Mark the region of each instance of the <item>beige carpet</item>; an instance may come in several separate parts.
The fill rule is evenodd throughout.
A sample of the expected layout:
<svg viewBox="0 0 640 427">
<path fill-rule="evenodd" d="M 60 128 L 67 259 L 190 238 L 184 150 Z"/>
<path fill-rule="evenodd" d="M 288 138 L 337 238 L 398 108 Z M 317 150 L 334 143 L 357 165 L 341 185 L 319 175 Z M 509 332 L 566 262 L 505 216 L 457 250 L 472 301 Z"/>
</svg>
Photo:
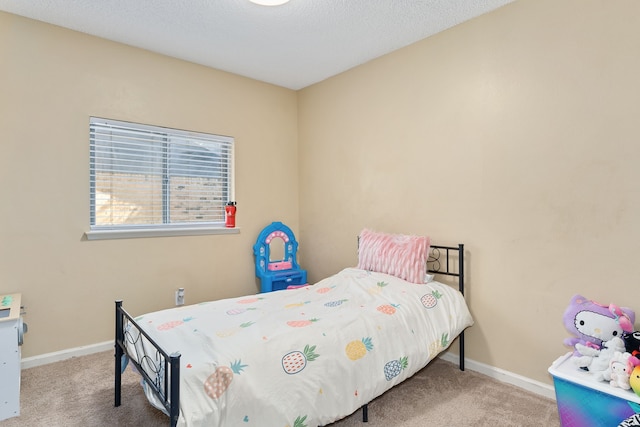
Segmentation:
<svg viewBox="0 0 640 427">
<path fill-rule="evenodd" d="M 436 359 L 422 371 L 369 404 L 369 423 L 362 424 L 360 410 L 348 417 L 331 425 L 331 427 L 382 427 L 469 426 L 558 427 L 559 421 L 555 401 L 522 390 L 516 387 L 504 384 L 472 371 L 460 372 L 455 364 Z M 24 370 L 22 374 L 21 405 L 21 416 L 0 422 L 1 427 L 44 426 L 48 427 L 95 426 L 168 426 L 168 417 L 149 405 L 138 383 L 139 377 L 128 368 L 123 377 L 123 391 L 122 406 L 115 408 L 113 404 L 113 352 L 104 352 Z"/>
</svg>

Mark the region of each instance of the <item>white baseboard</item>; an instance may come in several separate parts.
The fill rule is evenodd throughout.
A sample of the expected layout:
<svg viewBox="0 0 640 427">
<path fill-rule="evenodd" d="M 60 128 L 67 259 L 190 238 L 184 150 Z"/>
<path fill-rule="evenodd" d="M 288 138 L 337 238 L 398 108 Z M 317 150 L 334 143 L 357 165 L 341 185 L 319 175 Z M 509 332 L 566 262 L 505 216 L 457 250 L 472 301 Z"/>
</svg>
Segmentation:
<svg viewBox="0 0 640 427">
<path fill-rule="evenodd" d="M 69 359 L 74 357 L 83 356 L 100 352 L 107 351 L 114 348 L 114 340 L 85 346 L 83 346 L 64 350 L 21 359 L 21 365 L 22 369 L 25 369 L 48 364 Z"/>
<path fill-rule="evenodd" d="M 480 373 L 496 380 L 513 385 L 528 391 L 554 400 L 556 399 L 554 386 L 550 385 L 504 370 L 471 360 L 465 358 L 465 369 L 469 369 Z M 459 363 L 459 355 L 447 352 L 439 356 L 444 360 L 457 364 Z"/>
<path fill-rule="evenodd" d="M 556 400 L 555 391 L 553 386 L 504 370 L 471 360 L 465 358 L 465 368 L 475 371 L 502 382 L 510 384 L 539 395 Z M 110 350 L 114 348 L 114 341 L 107 341 L 101 343 L 64 350 L 26 358 L 22 358 L 21 367 L 25 369 L 65 360 L 74 357 L 82 356 Z M 447 352 L 440 355 L 442 359 L 456 364 L 460 361 L 458 355 Z"/>
</svg>

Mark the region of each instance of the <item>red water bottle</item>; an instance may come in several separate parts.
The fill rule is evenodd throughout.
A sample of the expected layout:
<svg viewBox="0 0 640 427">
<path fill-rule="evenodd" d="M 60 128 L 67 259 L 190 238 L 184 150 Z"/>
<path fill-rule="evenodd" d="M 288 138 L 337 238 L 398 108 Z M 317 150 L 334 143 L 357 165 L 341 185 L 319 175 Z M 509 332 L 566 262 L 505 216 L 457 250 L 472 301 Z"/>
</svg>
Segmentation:
<svg viewBox="0 0 640 427">
<path fill-rule="evenodd" d="M 236 204 L 236 202 L 230 201 L 226 204 L 225 209 L 225 227 L 230 228 L 234 228 L 235 226 Z"/>
</svg>

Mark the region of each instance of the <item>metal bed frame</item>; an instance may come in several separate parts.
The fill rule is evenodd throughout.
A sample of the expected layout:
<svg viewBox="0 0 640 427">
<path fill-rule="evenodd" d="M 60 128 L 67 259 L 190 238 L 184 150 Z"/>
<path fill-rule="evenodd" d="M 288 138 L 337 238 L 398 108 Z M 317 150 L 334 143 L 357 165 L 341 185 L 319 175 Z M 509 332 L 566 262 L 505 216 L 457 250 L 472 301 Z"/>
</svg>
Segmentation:
<svg viewBox="0 0 640 427">
<path fill-rule="evenodd" d="M 122 374 L 128 363 L 132 363 L 143 378 L 146 384 L 163 405 L 169 415 L 171 427 L 176 427 L 179 416 L 180 386 L 180 353 L 168 354 L 137 324 L 135 320 L 122 306 L 122 300 L 116 300 L 115 305 L 115 371 L 114 406 L 121 406 Z M 459 244 L 455 246 L 449 246 L 431 245 L 427 265 L 427 272 L 442 275 L 457 277 L 459 291 L 464 295 L 464 244 Z M 461 371 L 465 371 L 464 358 L 464 330 L 458 335 L 459 343 L 459 367 Z M 362 422 L 368 422 L 368 403 L 362 406 Z M 451 259 L 457 254 L 457 270 L 454 270 Z M 134 351 L 130 351 L 127 347 L 133 347 Z M 148 371 L 152 372 L 154 376 L 150 375 Z"/>
<path fill-rule="evenodd" d="M 170 425 L 173 427 L 177 425 L 179 414 L 180 384 L 180 353 L 168 354 L 137 324 L 132 316 L 128 314 L 122 306 L 122 300 L 115 301 L 116 308 L 115 325 L 115 370 L 114 407 L 121 406 L 121 376 L 128 362 L 132 363 L 143 378 L 147 385 L 164 406 L 170 417 Z M 133 345 L 135 354 L 130 354 L 126 346 L 127 342 Z M 153 348 L 152 352 L 149 351 L 145 341 Z M 154 373 L 155 377 L 150 376 L 147 369 Z"/>
<path fill-rule="evenodd" d="M 428 264 L 431 263 L 431 268 L 427 269 L 428 272 L 455 277 L 457 277 L 458 284 L 458 288 L 461 294 L 464 295 L 464 248 L 464 244 L 459 244 L 456 246 L 431 246 L 429 254 Z M 464 329 L 459 335 L 459 370 L 465 371 L 464 348 Z M 458 264 L 457 272 L 451 269 L 450 258 L 450 251 L 457 252 L 458 258 L 457 262 Z M 444 255 L 445 261 L 443 266 L 440 261 L 441 251 L 444 251 Z"/>
</svg>

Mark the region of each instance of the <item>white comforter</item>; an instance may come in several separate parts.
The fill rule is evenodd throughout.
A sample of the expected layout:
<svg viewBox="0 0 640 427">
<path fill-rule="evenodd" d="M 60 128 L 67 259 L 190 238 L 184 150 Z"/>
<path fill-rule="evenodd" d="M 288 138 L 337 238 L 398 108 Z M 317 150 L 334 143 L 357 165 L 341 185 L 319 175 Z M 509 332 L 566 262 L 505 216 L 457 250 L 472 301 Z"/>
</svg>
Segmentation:
<svg viewBox="0 0 640 427">
<path fill-rule="evenodd" d="M 136 319 L 167 352 L 181 352 L 181 371 L 180 426 L 204 426 L 315 427 L 341 419 L 415 373 L 449 345 L 456 335 L 474 323 L 462 296 L 457 290 L 437 282 L 416 285 L 388 275 L 349 268 L 308 287 L 198 304 L 143 315 Z"/>
</svg>

